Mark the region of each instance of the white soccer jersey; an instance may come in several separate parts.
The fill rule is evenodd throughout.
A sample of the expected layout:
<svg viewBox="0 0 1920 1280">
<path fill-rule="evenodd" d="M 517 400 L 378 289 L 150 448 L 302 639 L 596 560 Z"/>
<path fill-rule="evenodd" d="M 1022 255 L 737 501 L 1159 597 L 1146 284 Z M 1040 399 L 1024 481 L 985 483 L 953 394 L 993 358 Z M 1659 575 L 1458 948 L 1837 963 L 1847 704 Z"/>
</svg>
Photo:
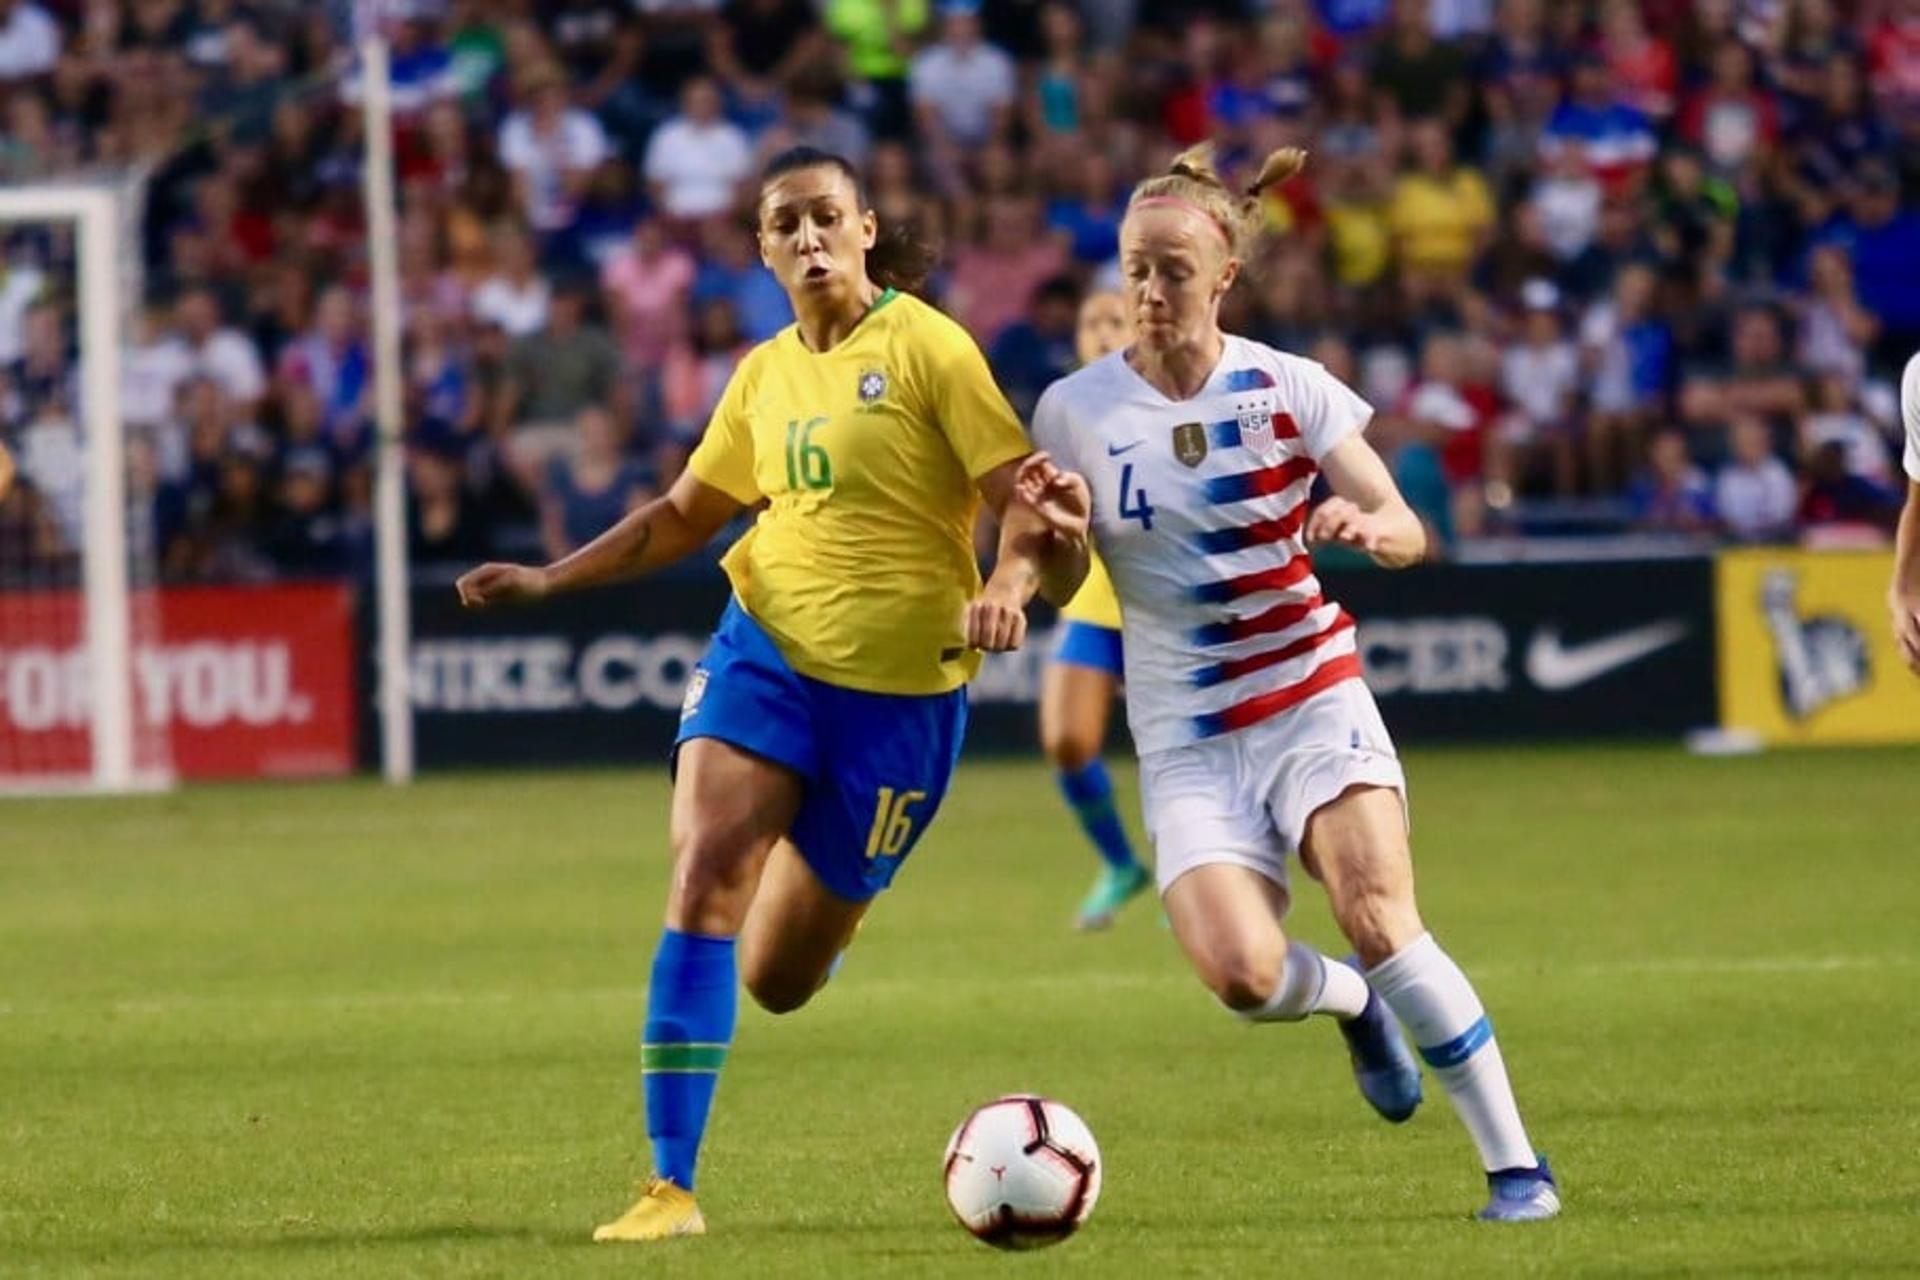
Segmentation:
<svg viewBox="0 0 1920 1280">
<path fill-rule="evenodd" d="M 1916 484 L 1920 484 L 1920 353 L 1909 359 L 1904 371 L 1901 384 L 1901 412 L 1906 438 L 1903 460 L 1904 469 L 1908 477 Z"/>
<path fill-rule="evenodd" d="M 1033 436 L 1060 466 L 1086 476 L 1093 497 L 1093 537 L 1122 601 L 1128 716 L 1138 749 L 1144 755 L 1253 725 L 1361 672 L 1350 616 L 1322 596 L 1303 537 L 1308 497 L 1321 457 L 1370 420 L 1371 407 L 1319 364 L 1228 335 L 1222 360 L 1197 396 L 1175 403 L 1148 384 L 1116 352 L 1051 385 L 1034 411 Z"/>
</svg>

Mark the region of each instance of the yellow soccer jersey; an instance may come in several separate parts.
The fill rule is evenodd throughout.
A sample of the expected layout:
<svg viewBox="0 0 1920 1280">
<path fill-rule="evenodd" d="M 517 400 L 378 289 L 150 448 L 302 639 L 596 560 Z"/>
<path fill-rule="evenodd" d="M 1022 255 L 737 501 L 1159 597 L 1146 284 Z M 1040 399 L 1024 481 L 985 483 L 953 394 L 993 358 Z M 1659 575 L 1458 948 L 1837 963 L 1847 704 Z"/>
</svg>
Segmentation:
<svg viewBox="0 0 1920 1280">
<path fill-rule="evenodd" d="M 1115 588 L 1103 564 L 1097 555 L 1092 555 L 1089 572 L 1075 596 L 1060 610 L 1063 618 L 1117 630 L 1122 626 L 1121 611 Z"/>
<path fill-rule="evenodd" d="M 977 345 L 956 322 L 911 295 L 887 291 L 843 342 L 821 354 L 807 348 L 792 325 L 749 353 L 735 372 L 688 466 L 697 478 L 748 505 L 767 499 L 769 505 L 722 562 L 739 599 L 798 673 L 843 687 L 892 694 L 936 694 L 970 680 L 981 659 L 964 649 L 963 608 L 981 585 L 971 538 L 978 502 L 976 478 L 1032 450 L 1021 425 L 995 383 Z"/>
</svg>

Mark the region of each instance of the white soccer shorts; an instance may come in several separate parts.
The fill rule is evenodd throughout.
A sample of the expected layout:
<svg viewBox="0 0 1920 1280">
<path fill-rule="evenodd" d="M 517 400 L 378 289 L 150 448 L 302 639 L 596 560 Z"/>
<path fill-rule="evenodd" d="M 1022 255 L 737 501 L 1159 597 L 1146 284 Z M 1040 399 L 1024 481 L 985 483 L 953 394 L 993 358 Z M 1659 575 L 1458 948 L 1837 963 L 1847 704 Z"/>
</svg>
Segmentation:
<svg viewBox="0 0 1920 1280">
<path fill-rule="evenodd" d="M 1298 850 L 1310 815 L 1358 784 L 1393 788 L 1407 807 L 1405 775 L 1372 695 L 1361 680 L 1345 680 L 1297 706 L 1249 728 L 1143 756 L 1139 762 L 1144 819 L 1155 850 L 1157 881 L 1161 892 L 1194 867 L 1220 863 L 1246 866 L 1288 890 L 1288 855 Z"/>
</svg>

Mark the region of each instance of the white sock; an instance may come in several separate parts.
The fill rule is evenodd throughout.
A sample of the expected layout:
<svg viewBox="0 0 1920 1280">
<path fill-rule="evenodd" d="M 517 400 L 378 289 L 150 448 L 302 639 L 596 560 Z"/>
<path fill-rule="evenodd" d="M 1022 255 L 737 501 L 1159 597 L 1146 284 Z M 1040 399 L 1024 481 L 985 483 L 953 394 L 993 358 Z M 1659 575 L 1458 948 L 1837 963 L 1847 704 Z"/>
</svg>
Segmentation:
<svg viewBox="0 0 1920 1280">
<path fill-rule="evenodd" d="M 1521 1120 L 1502 1057 L 1482 1005 L 1466 976 L 1427 933 L 1367 972 L 1367 980 L 1394 1012 L 1442 1086 L 1474 1141 L 1486 1170 L 1535 1167 L 1537 1158 Z"/>
<path fill-rule="evenodd" d="M 1343 1019 L 1351 1019 L 1364 1010 L 1369 994 L 1367 983 L 1357 971 L 1342 963 L 1330 960 L 1306 943 L 1293 940 L 1288 946 L 1281 980 L 1274 994 L 1264 1006 L 1241 1014 L 1248 1020 L 1257 1022 L 1298 1021 L 1316 1013 L 1325 1013 Z"/>
</svg>

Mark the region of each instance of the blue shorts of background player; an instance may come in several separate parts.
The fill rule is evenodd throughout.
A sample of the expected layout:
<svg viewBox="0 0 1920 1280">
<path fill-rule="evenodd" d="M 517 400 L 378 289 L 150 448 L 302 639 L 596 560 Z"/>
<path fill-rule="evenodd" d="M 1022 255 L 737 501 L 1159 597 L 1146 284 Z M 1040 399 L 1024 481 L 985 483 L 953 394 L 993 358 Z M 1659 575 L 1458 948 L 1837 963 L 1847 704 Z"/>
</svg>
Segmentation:
<svg viewBox="0 0 1920 1280">
<path fill-rule="evenodd" d="M 736 600 L 729 603 L 707 651 L 692 675 L 675 745 L 701 737 L 718 739 L 791 769 L 805 781 L 804 797 L 789 834 L 808 866 L 832 893 L 850 901 L 865 902 L 886 888 L 938 810 L 958 762 L 967 719 L 966 689 L 931 695 L 894 695 L 852 690 L 800 675 L 789 666 L 769 636 Z"/>
<path fill-rule="evenodd" d="M 1052 661 L 1087 667 L 1106 672 L 1118 680 L 1124 677 L 1122 632 L 1118 629 L 1076 619 L 1067 619 L 1061 626 L 1052 657 Z"/>
</svg>

